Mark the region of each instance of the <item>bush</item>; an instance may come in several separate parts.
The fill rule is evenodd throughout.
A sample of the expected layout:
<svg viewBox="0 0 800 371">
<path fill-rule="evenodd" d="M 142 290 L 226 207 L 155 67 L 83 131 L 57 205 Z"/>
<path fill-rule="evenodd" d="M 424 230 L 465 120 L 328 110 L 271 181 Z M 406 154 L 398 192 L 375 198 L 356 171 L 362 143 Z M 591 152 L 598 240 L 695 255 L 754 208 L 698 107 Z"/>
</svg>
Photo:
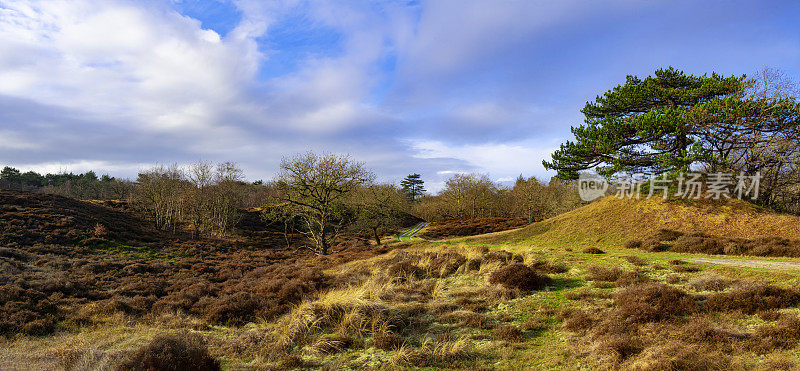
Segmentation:
<svg viewBox="0 0 800 371">
<path fill-rule="evenodd" d="M 724 239 L 717 237 L 709 236 L 701 234 L 693 234 L 679 237 L 673 244 L 670 250 L 677 252 L 685 252 L 711 254 L 724 254 L 725 250 Z"/>
<path fill-rule="evenodd" d="M 688 287 L 696 291 L 722 291 L 726 289 L 737 281 L 714 276 L 705 275 L 707 276 L 699 277 L 692 280 L 687 284 Z"/>
<path fill-rule="evenodd" d="M 800 294 L 796 291 L 779 287 L 773 285 L 758 283 L 750 283 L 737 286 L 729 292 L 722 292 L 713 294 L 708 297 L 706 305 L 709 310 L 718 311 L 728 311 L 739 310 L 747 314 L 754 314 L 760 311 L 791 307 L 797 305 L 800 300 Z"/>
<path fill-rule="evenodd" d="M 646 283 L 629 287 L 617 292 L 613 295 L 615 307 L 621 318 L 634 323 L 655 322 L 673 316 L 681 316 L 696 313 L 699 308 L 696 302 L 684 292 L 668 285 L 656 283 Z"/>
<path fill-rule="evenodd" d="M 795 347 L 800 340 L 800 318 L 793 316 L 785 316 L 780 318 L 774 326 L 766 325 L 760 327 L 756 330 L 756 334 L 753 338 L 753 349 L 760 353 L 766 353 L 771 352 L 777 349 L 790 349 Z"/>
<path fill-rule="evenodd" d="M 512 218 L 489 217 L 485 218 L 463 219 L 457 219 L 442 221 L 435 221 L 420 234 L 421 237 L 432 239 L 438 239 L 456 236 L 469 236 L 481 234 L 497 232 L 522 227 L 529 224 L 528 220 L 521 218 Z"/>
<path fill-rule="evenodd" d="M 678 231 L 667 229 L 661 229 L 655 233 L 652 237 L 653 240 L 662 241 L 674 241 L 680 237 L 684 235 L 684 233 Z"/>
<path fill-rule="evenodd" d="M 615 267 L 613 268 L 609 268 L 598 266 L 589 266 L 588 269 L 588 274 L 587 279 L 591 281 L 614 282 L 622 276 L 624 272 L 620 269 Z"/>
<path fill-rule="evenodd" d="M 594 319 L 585 312 L 581 310 L 573 309 L 566 309 L 561 311 L 557 317 L 558 320 L 563 322 L 563 327 L 570 331 L 576 332 L 590 329 L 594 324 Z"/>
<path fill-rule="evenodd" d="M 198 335 L 189 333 L 180 333 L 176 334 L 160 334 L 153 338 L 150 343 L 126 355 L 119 364 L 119 370 L 150 370 L 154 371 L 187 370 L 220 370 L 220 363 L 208 353 L 208 349 L 203 341 Z"/>
<path fill-rule="evenodd" d="M 568 271 L 570 268 L 563 264 L 550 262 L 545 260 L 538 259 L 531 262 L 531 266 L 534 270 L 550 273 L 563 273 Z"/>
<path fill-rule="evenodd" d="M 643 348 L 640 340 L 637 339 L 628 334 L 615 334 L 605 336 L 600 342 L 597 351 L 602 354 L 604 353 L 609 355 L 618 361 L 622 361 L 641 352 Z"/>
<path fill-rule="evenodd" d="M 603 254 L 606 253 L 602 250 L 598 248 L 594 247 L 590 247 L 585 249 L 581 252 L 588 254 Z"/>
<path fill-rule="evenodd" d="M 493 334 L 496 339 L 511 342 L 521 342 L 524 338 L 524 333 L 517 326 L 511 325 L 506 325 L 498 327 L 494 330 Z"/>
<path fill-rule="evenodd" d="M 636 256 L 626 256 L 625 259 L 630 263 L 636 266 L 643 266 L 647 265 L 647 260 L 644 259 Z"/>
<path fill-rule="evenodd" d="M 642 246 L 643 242 L 640 240 L 628 240 L 630 241 L 626 241 L 623 245 L 624 248 L 631 249 L 640 249 Z"/>
<path fill-rule="evenodd" d="M 484 257 L 484 262 L 499 262 L 505 264 L 517 263 L 521 263 L 525 260 L 521 255 L 512 253 L 505 250 L 499 250 L 486 253 Z"/>
<path fill-rule="evenodd" d="M 507 288 L 514 288 L 526 291 L 542 289 L 553 282 L 547 275 L 540 273 L 529 267 L 520 263 L 515 263 L 501 268 L 493 272 L 489 278 L 489 282 L 493 284 L 500 284 Z"/>
</svg>

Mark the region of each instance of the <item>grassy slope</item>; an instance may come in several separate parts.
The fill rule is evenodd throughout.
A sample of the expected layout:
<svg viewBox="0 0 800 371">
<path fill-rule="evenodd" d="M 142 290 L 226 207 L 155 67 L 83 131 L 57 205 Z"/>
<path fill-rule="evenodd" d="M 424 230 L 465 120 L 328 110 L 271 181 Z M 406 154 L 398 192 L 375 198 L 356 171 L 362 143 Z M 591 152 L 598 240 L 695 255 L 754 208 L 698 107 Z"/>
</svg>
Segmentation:
<svg viewBox="0 0 800 371">
<path fill-rule="evenodd" d="M 606 197 L 578 209 L 517 230 L 467 238 L 474 242 L 505 244 L 530 244 L 542 246 L 564 246 L 585 247 L 598 245 L 610 247 L 618 247 L 627 240 L 644 238 L 663 228 L 671 229 L 689 233 L 702 232 L 714 235 L 749 238 L 758 237 L 781 237 L 800 240 L 800 218 L 794 216 L 775 214 L 738 200 L 715 202 L 704 200 L 664 200 L 657 198 L 644 200 L 618 199 L 614 197 Z"/>
</svg>

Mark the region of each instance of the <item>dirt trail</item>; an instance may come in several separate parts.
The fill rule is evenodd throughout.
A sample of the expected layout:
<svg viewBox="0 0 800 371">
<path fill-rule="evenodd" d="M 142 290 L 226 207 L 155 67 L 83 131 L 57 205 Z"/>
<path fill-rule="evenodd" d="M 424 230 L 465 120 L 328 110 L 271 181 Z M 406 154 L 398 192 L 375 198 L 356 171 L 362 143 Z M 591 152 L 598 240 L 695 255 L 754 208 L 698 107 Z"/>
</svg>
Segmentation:
<svg viewBox="0 0 800 371">
<path fill-rule="evenodd" d="M 740 267 L 787 270 L 800 270 L 800 263 L 794 262 L 769 261 L 761 260 L 748 260 L 726 259 L 704 258 L 693 258 L 689 259 L 685 259 L 686 261 L 724 266 Z"/>
</svg>

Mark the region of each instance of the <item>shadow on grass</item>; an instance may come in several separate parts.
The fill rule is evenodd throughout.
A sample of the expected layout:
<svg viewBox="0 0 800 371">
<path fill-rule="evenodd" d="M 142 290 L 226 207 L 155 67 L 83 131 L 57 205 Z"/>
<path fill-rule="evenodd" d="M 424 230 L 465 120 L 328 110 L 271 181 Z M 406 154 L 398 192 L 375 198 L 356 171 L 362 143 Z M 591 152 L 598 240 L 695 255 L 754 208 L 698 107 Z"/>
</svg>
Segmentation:
<svg viewBox="0 0 800 371">
<path fill-rule="evenodd" d="M 574 288 L 581 287 L 585 285 L 583 280 L 578 278 L 552 278 L 553 286 L 550 291 L 557 291 Z"/>
</svg>

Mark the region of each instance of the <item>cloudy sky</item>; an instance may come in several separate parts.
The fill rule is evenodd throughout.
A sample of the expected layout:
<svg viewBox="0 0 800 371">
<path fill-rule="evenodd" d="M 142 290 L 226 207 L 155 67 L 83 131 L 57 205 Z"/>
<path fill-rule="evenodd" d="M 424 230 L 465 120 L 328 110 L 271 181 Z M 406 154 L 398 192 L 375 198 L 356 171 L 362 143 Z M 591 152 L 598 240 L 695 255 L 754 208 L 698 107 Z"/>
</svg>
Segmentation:
<svg viewBox="0 0 800 371">
<path fill-rule="evenodd" d="M 715 72 L 740 75 L 768 67 L 779 68 L 795 79 L 800 75 L 800 7 L 798 3 L 770 1 L 562 1 L 442 0 L 418 1 L 101 0 L 35 1 L 0 0 L 0 164 L 44 172 L 93 170 L 133 178 L 138 170 L 156 163 L 229 160 L 238 162 L 251 180 L 271 178 L 282 156 L 310 150 L 347 153 L 364 162 L 383 180 L 396 181 L 411 172 L 419 172 L 434 191 L 450 173 L 479 172 L 501 181 L 524 175 L 549 178 L 540 161 L 570 136 L 569 126 L 581 123 L 580 109 L 590 99 L 622 81 L 628 73 L 645 77 L 658 67 L 671 65 L 694 74 Z"/>
</svg>

